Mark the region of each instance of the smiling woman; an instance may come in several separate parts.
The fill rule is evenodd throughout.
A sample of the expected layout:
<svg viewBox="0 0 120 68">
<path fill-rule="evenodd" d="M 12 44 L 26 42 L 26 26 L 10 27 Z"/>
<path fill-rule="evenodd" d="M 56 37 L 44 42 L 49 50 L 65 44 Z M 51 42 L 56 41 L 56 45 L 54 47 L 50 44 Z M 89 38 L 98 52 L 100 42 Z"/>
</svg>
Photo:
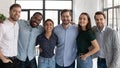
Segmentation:
<svg viewBox="0 0 120 68">
<path fill-rule="evenodd" d="M 2 23 L 6 18 L 3 14 L 0 13 L 0 23 Z"/>
</svg>

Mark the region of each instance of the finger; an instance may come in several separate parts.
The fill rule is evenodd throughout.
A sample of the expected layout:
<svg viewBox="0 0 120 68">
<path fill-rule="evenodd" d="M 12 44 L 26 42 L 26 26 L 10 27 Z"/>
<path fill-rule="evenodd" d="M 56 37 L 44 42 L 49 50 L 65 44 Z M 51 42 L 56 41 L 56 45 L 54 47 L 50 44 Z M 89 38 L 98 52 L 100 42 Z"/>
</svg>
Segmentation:
<svg viewBox="0 0 120 68">
<path fill-rule="evenodd" d="M 13 61 L 11 60 L 8 61 L 11 63 L 13 63 Z"/>
</svg>

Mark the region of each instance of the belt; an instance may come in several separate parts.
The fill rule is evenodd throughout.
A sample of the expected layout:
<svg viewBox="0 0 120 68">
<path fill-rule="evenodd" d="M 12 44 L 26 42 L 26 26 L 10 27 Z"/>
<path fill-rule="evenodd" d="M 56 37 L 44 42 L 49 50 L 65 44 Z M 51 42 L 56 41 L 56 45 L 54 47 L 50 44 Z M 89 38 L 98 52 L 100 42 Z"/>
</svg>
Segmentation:
<svg viewBox="0 0 120 68">
<path fill-rule="evenodd" d="M 98 60 L 105 60 L 105 58 L 98 57 Z"/>
</svg>

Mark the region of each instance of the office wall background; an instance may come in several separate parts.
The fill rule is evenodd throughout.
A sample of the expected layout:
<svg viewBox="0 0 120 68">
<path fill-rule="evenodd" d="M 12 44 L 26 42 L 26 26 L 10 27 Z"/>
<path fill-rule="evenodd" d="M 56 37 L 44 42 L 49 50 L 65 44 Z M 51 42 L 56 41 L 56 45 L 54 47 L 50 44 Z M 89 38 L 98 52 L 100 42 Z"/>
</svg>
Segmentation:
<svg viewBox="0 0 120 68">
<path fill-rule="evenodd" d="M 80 14 L 80 13 L 85 12 L 86 12 L 90 15 L 92 23 L 92 25 L 95 25 L 94 20 L 94 13 L 97 11 L 101 11 L 103 7 L 103 3 L 102 0 L 73 0 L 73 13 L 74 11 L 73 15 L 73 19 L 77 24 L 78 22 L 78 18 Z"/>
<path fill-rule="evenodd" d="M 11 4 L 15 3 L 15 0 L 0 0 L 0 13 L 2 13 L 7 17 L 9 17 L 9 8 Z"/>
<path fill-rule="evenodd" d="M 118 19 L 118 31 L 120 36 L 120 6 L 118 9 L 118 15 L 117 13 L 118 17 L 117 15 Z"/>
<path fill-rule="evenodd" d="M 80 14 L 80 13 L 84 12 L 88 12 L 92 20 L 92 25 L 94 25 L 94 18 L 93 17 L 95 12 L 98 11 L 102 10 L 102 6 L 103 8 L 102 3 L 103 5 L 102 0 L 73 0 L 73 21 L 76 23 L 78 23 L 78 18 Z M 2 13 L 6 16 L 8 17 L 9 15 L 9 6 L 14 3 L 15 3 L 15 0 L 0 0 L 0 13 Z"/>
</svg>

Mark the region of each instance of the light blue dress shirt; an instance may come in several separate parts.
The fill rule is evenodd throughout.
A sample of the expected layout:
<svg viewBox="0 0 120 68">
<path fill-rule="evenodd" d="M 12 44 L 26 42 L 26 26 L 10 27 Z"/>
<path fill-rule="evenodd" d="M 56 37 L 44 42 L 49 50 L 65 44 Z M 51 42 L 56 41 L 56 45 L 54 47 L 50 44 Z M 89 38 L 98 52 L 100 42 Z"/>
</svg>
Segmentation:
<svg viewBox="0 0 120 68">
<path fill-rule="evenodd" d="M 30 25 L 29 21 L 21 20 L 18 21 L 19 25 L 19 33 L 18 48 L 18 56 L 17 56 L 19 60 L 24 61 L 25 61 L 28 56 L 29 61 L 30 60 L 32 60 L 35 56 L 35 49 L 36 37 L 43 32 L 43 27 L 41 26 L 35 27 L 37 28 L 32 28 Z"/>
<path fill-rule="evenodd" d="M 98 56 L 101 58 L 105 58 L 105 53 L 104 55 L 105 51 L 105 46 L 104 48 L 105 44 L 102 42 L 104 42 L 103 38 L 104 40 L 104 36 L 105 28 L 107 27 L 105 27 L 100 31 L 97 27 L 96 32 L 97 30 L 96 34 L 96 38 L 100 47 L 100 49 L 98 53 Z"/>
<path fill-rule="evenodd" d="M 63 28 L 61 24 L 57 26 L 56 26 L 54 30 L 55 33 L 58 37 L 58 45 L 56 49 L 56 62 L 59 66 L 63 66 L 66 67 L 71 65 L 74 61 L 76 57 L 77 50 L 76 46 L 77 47 L 76 43 L 76 39 L 78 32 L 77 25 L 71 25 L 66 29 Z"/>
</svg>

